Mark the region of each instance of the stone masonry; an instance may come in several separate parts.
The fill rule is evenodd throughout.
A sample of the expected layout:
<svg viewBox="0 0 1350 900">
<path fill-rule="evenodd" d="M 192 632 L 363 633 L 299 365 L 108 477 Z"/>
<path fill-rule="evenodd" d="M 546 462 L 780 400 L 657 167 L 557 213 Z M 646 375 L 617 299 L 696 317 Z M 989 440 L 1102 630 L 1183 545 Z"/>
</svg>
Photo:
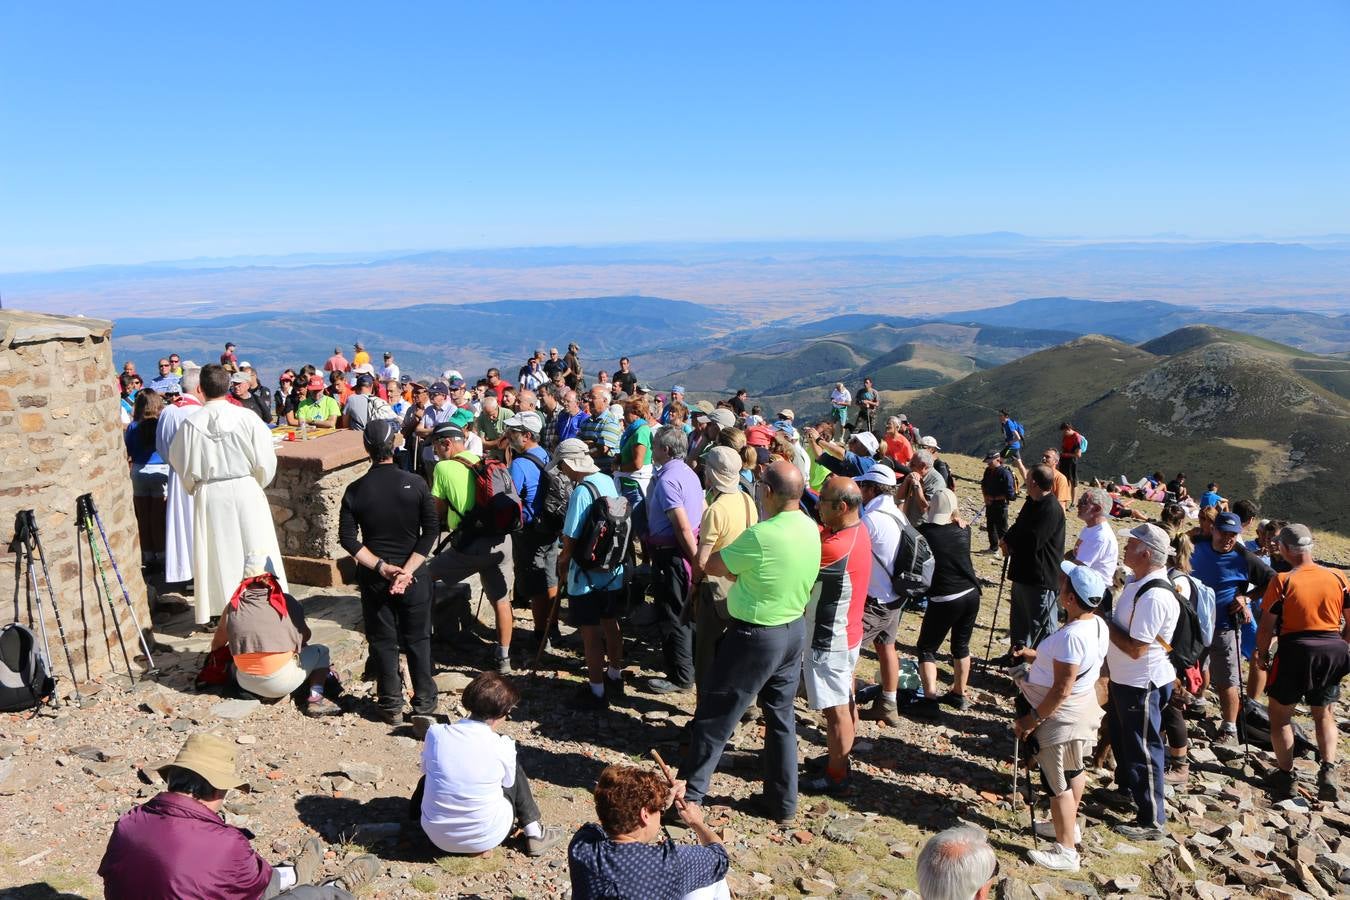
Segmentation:
<svg viewBox="0 0 1350 900">
<path fill-rule="evenodd" d="M 340 431 L 307 441 L 283 442 L 277 446 L 277 474 L 266 490 L 288 578 L 293 582 L 323 587 L 337 585 L 350 578 L 355 566 L 338 542 L 339 509 L 346 487 L 370 469 L 359 431 Z"/>
<path fill-rule="evenodd" d="M 111 343 L 112 322 L 101 320 L 0 310 L 0 499 L 0 560 L 6 583 L 16 586 L 0 622 L 16 620 L 30 626 L 40 639 L 36 603 L 30 607 L 22 558 L 10 545 L 18 512 L 34 508 L 68 644 L 81 682 L 108 671 L 112 659 L 117 670 L 124 668 L 108 608 L 98 602 L 88 544 L 84 543 L 84 603 L 80 599 L 75 502 L 78 494 L 92 493 L 141 625 L 148 627 L 147 591 L 140 569 L 140 549 L 133 507 Z M 37 571 L 54 667 L 63 694 L 70 691 L 70 677 L 40 566 Z M 107 578 L 129 653 L 138 654 L 138 640 L 116 577 L 105 559 Z"/>
</svg>

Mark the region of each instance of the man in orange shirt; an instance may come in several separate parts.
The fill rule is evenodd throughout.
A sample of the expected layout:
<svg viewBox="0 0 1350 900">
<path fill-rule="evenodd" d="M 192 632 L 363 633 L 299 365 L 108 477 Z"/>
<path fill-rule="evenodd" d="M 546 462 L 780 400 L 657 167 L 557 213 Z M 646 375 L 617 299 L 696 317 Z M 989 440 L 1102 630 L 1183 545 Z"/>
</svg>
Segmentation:
<svg viewBox="0 0 1350 900">
<path fill-rule="evenodd" d="M 894 415 L 887 420 L 883 437 L 886 450 L 886 455 L 899 464 L 907 466 L 913 454 L 913 447 L 902 431 L 902 420 Z"/>
<path fill-rule="evenodd" d="M 1052 492 L 1060 502 L 1066 512 L 1074 505 L 1074 490 L 1069 480 L 1061 470 L 1059 466 L 1060 458 L 1059 452 L 1052 448 L 1044 451 L 1040 461 L 1051 469 L 1053 478 Z"/>
<path fill-rule="evenodd" d="M 1350 587 L 1343 576 L 1312 561 L 1313 539 L 1307 526 L 1292 524 L 1282 528 L 1277 537 L 1277 550 L 1293 568 L 1272 578 L 1265 591 L 1254 660 L 1258 667 L 1270 673 L 1267 687 L 1271 738 L 1277 766 L 1266 781 L 1273 800 L 1293 797 L 1296 779 L 1293 769 L 1293 735 L 1289 720 L 1297 704 L 1304 701 L 1311 707 L 1321 765 L 1318 776 L 1318 799 L 1333 804 L 1340 798 L 1335 776 L 1337 733 L 1333 705 L 1340 695 L 1340 682 L 1350 668 L 1350 621 L 1345 621 L 1345 609 L 1350 603 Z M 1277 654 L 1272 659 L 1269 645 L 1278 634 Z"/>
</svg>

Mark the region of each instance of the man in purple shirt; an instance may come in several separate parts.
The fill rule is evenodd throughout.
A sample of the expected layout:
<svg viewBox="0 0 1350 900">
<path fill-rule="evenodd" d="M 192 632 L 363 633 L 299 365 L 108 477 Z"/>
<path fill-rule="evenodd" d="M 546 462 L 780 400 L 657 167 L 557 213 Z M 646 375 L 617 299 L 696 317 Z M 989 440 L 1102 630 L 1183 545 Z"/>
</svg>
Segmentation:
<svg viewBox="0 0 1350 900">
<path fill-rule="evenodd" d="M 690 691 L 694 685 L 693 627 L 684 612 L 692 581 L 692 561 L 697 557 L 697 533 L 704 509 L 704 493 L 698 477 L 685 461 L 689 441 L 679 426 L 663 426 L 653 437 L 653 459 L 656 470 L 645 501 L 654 603 L 657 611 L 667 678 L 651 679 L 649 689 L 656 694 Z"/>
<path fill-rule="evenodd" d="M 271 865 L 250 846 L 250 833 L 225 824 L 220 813 L 227 791 L 247 783 L 238 773 L 234 744 L 220 737 L 204 733 L 190 736 L 173 762 L 159 768 L 168 789 L 119 818 L 98 870 L 108 900 L 175 900 L 187 897 L 210 897 L 222 900 L 259 900 L 264 897 L 289 897 L 295 900 L 336 900 L 353 897 L 347 892 L 371 881 L 381 868 L 377 858 L 366 853 L 347 864 L 338 883 L 311 884 L 323 866 L 324 848 L 318 837 L 308 840 L 294 865 Z"/>
</svg>

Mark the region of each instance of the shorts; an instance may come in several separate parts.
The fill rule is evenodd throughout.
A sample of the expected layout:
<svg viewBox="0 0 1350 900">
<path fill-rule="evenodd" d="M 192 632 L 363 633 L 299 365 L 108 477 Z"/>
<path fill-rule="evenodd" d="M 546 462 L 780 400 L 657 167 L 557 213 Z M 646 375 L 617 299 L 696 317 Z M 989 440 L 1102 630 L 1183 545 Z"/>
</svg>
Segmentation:
<svg viewBox="0 0 1350 900">
<path fill-rule="evenodd" d="M 1069 782 L 1073 776 L 1084 770 L 1086 760 L 1091 757 L 1092 741 L 1069 740 L 1052 746 L 1042 746 L 1035 757 L 1046 788 L 1053 797 L 1069 790 Z"/>
<path fill-rule="evenodd" d="M 513 536 L 513 562 L 516 588 L 520 595 L 531 597 L 546 595 L 549 590 L 558 588 L 557 565 L 560 547 L 556 536 L 541 532 L 534 532 L 528 525 L 524 530 Z"/>
<path fill-rule="evenodd" d="M 568 622 L 574 628 L 597 626 L 606 620 L 617 620 L 623 611 L 625 594 L 624 589 L 614 590 L 591 591 L 585 594 L 568 596 Z"/>
<path fill-rule="evenodd" d="M 143 465 L 133 465 L 131 469 L 132 497 L 139 498 L 166 499 L 170 467 L 166 464 L 147 464 Z"/>
<path fill-rule="evenodd" d="M 1330 705 L 1339 698 L 1341 681 L 1350 669 L 1350 649 L 1338 633 L 1305 632 L 1281 637 L 1266 690 L 1270 698 L 1286 706 L 1293 706 L 1303 702 L 1310 706 L 1318 707 Z"/>
<path fill-rule="evenodd" d="M 862 620 L 863 630 L 862 643 L 873 643 L 883 645 L 895 644 L 901 612 L 899 608 L 889 610 L 873 597 L 867 597 Z"/>
<path fill-rule="evenodd" d="M 508 598 L 513 566 L 512 538 L 508 535 L 500 536 L 493 535 L 473 538 L 466 541 L 461 549 L 448 548 L 432 557 L 426 566 L 430 578 L 450 584 L 464 581 L 474 574 L 479 575 L 483 590 L 491 602 L 499 602 Z"/>
<path fill-rule="evenodd" d="M 1021 461 L 1021 447 L 1015 448 L 1006 445 L 1001 452 L 1002 459 L 1013 459 Z"/>
<path fill-rule="evenodd" d="M 804 680 L 809 708 L 815 710 L 848 705 L 852 699 L 853 687 L 853 674 L 859 659 L 862 644 L 851 649 L 826 651 L 816 650 L 808 646 L 803 653 Z"/>
<path fill-rule="evenodd" d="M 1211 685 L 1216 689 L 1224 689 L 1238 687 L 1241 677 L 1240 659 L 1235 629 L 1216 630 L 1210 648 L 1208 657 Z"/>
<path fill-rule="evenodd" d="M 256 676 L 235 670 L 235 680 L 242 689 L 263 698 L 276 699 L 286 697 L 304 684 L 308 679 L 310 673 L 318 669 L 327 670 L 330 664 L 330 655 L 327 646 L 319 644 L 311 644 L 302 648 L 297 659 L 292 660 L 270 675 Z"/>
</svg>

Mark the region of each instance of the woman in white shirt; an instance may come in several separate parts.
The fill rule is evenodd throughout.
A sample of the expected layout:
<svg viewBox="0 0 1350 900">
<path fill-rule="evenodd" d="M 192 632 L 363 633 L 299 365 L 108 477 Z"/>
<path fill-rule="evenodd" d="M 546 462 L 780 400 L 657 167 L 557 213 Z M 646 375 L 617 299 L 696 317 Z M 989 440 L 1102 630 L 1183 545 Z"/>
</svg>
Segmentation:
<svg viewBox="0 0 1350 900">
<path fill-rule="evenodd" d="M 1085 785 L 1085 767 L 1096 739 L 1103 712 L 1094 688 L 1110 642 L 1108 628 L 1096 612 L 1107 586 L 1096 570 L 1065 561 L 1060 565 L 1065 577 L 1058 599 L 1067 616 L 1064 626 L 1044 638 L 1036 648 L 1017 651 L 1023 659 L 1031 662 L 1030 671 L 1017 683 L 1030 710 L 1015 721 L 1015 731 L 1019 740 L 1033 734 L 1040 748 L 1034 754 L 1050 796 L 1051 822 L 1035 824 L 1036 832 L 1054 838 L 1057 843 L 1048 851 L 1032 850 L 1028 857 L 1035 863 L 1053 870 L 1075 872 L 1079 870 L 1077 811 Z"/>
<path fill-rule="evenodd" d="M 564 834 L 556 826 L 541 827 L 539 811 L 517 758 L 513 739 L 496 733 L 519 700 L 518 689 L 494 672 L 483 672 L 466 687 L 460 700 L 470 716 L 448 725 L 435 725 L 427 732 L 422 756 L 423 778 L 411 800 L 427 836 L 438 848 L 447 853 L 484 855 L 504 841 L 516 824 L 523 829 L 527 856 L 539 856 L 562 841 Z"/>
</svg>

